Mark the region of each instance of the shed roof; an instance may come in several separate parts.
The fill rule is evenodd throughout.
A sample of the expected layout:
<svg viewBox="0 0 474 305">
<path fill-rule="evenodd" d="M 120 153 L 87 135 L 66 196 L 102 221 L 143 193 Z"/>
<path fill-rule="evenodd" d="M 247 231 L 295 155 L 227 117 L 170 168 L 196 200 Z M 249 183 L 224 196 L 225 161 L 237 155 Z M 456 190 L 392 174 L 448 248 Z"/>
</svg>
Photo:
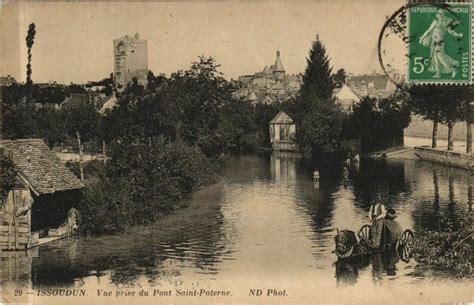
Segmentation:
<svg viewBox="0 0 474 305">
<path fill-rule="evenodd" d="M 0 147 L 7 153 L 11 154 L 13 162 L 18 171 L 20 177 L 36 195 L 48 194 L 60 191 L 64 191 L 83 188 L 83 183 L 70 172 L 62 163 L 60 159 L 56 156 L 54 152 L 50 150 L 43 140 L 39 139 L 19 139 L 17 140 L 4 140 L 0 141 Z"/>
<path fill-rule="evenodd" d="M 285 112 L 281 111 L 270 121 L 270 124 L 294 124 L 294 122 Z"/>
</svg>

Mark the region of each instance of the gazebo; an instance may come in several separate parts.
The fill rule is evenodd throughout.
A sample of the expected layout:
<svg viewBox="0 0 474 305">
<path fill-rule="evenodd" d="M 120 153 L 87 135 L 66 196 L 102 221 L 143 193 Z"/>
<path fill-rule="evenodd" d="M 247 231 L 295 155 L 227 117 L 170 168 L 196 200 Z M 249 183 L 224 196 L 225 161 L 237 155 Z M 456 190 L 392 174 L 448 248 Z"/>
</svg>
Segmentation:
<svg viewBox="0 0 474 305">
<path fill-rule="evenodd" d="M 280 111 L 269 123 L 270 138 L 270 142 L 272 146 L 273 150 L 282 151 L 298 151 L 297 146 L 295 142 L 296 126 L 293 120 L 284 112 Z"/>
</svg>

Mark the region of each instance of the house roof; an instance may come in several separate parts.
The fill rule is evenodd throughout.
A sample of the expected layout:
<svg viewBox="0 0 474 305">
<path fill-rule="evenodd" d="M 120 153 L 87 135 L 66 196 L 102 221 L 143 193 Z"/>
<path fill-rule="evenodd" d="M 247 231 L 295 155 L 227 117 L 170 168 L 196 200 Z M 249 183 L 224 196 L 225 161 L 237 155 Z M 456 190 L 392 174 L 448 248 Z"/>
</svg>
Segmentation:
<svg viewBox="0 0 474 305">
<path fill-rule="evenodd" d="M 42 139 L 19 139 L 17 140 L 4 140 L 0 141 L 0 146 L 4 152 L 11 155 L 15 167 L 17 168 L 19 176 L 36 195 L 48 194 L 60 191 L 64 191 L 83 188 L 83 183 L 70 172 L 62 163 L 52 150 L 51 151 Z"/>
<path fill-rule="evenodd" d="M 270 124 L 294 124 L 294 122 L 285 112 L 281 111 L 270 121 Z"/>
<path fill-rule="evenodd" d="M 350 78 L 346 81 L 349 86 L 367 86 L 372 83 L 373 87 L 377 90 L 384 90 L 386 87 L 389 80 L 388 76 L 384 74 L 376 74 L 372 75 L 366 75 L 354 76 Z"/>
<path fill-rule="evenodd" d="M 107 110 L 112 109 L 118 105 L 117 100 L 118 99 L 114 96 L 116 95 L 112 95 L 112 96 L 105 98 L 107 99 L 99 111 L 100 114 L 105 114 Z"/>
<path fill-rule="evenodd" d="M 266 66 L 265 67 L 262 73 L 265 74 L 272 74 L 273 71 L 269 68 L 271 67 Z"/>
<path fill-rule="evenodd" d="M 16 82 L 15 78 L 9 75 L 7 76 L 0 76 L 0 85 L 3 86 L 9 86 L 15 83 L 17 83 Z"/>
<path fill-rule="evenodd" d="M 249 91 L 248 95 L 247 96 L 247 100 L 250 101 L 257 101 L 257 97 L 254 91 Z"/>
<path fill-rule="evenodd" d="M 76 105 L 81 105 L 81 104 L 89 102 L 89 98 L 90 99 L 88 94 L 70 94 L 72 95 L 68 97 L 60 104 L 63 106 L 67 106 L 67 105 L 71 106 Z"/>
</svg>

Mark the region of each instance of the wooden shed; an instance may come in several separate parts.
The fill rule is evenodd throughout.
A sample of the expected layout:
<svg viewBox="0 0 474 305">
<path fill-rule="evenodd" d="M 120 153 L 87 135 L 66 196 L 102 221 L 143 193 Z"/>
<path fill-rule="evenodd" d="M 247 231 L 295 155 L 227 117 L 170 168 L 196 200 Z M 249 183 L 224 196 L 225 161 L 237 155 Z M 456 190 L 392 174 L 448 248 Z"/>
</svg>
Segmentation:
<svg viewBox="0 0 474 305">
<path fill-rule="evenodd" d="M 20 139 L 18 140 L 0 140 L 0 147 L 3 155 L 11 158 L 17 175 L 13 188 L 3 200 L 0 205 L 0 249 L 11 250 L 30 248 L 40 243 L 40 237 L 51 238 L 47 232 L 53 232 L 68 216 L 68 212 L 80 198 L 80 189 L 84 187 L 83 183 L 72 174 L 41 139 Z"/>
</svg>

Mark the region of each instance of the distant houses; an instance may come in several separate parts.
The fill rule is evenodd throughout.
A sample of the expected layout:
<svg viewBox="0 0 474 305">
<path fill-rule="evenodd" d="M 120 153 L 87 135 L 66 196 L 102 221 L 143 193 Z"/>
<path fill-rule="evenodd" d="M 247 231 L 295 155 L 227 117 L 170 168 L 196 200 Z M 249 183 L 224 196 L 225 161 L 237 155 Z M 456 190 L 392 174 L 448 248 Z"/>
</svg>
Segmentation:
<svg viewBox="0 0 474 305">
<path fill-rule="evenodd" d="M 234 83 L 238 88 L 234 93 L 234 97 L 238 98 L 245 99 L 253 104 L 260 103 L 267 104 L 278 103 L 289 99 L 297 94 L 301 88 L 302 80 L 302 74 L 292 75 L 287 75 L 282 63 L 280 52 L 278 50 L 276 53 L 275 63 L 270 66 L 265 66 L 263 70 L 250 75 L 241 76 Z"/>
<path fill-rule="evenodd" d="M 374 72 L 370 74 L 366 74 L 354 76 L 349 74 L 346 84 L 354 93 L 360 97 L 367 96 L 373 98 L 385 98 L 389 96 L 396 90 L 396 86 L 390 79 L 388 75 Z M 395 80 L 402 81 L 402 76 L 395 72 L 393 72 Z"/>
<path fill-rule="evenodd" d="M 60 227 L 68 217 L 68 212 L 78 203 L 80 196 L 79 190 L 84 187 L 83 183 L 78 179 L 67 169 L 56 155 L 47 146 L 43 140 L 37 139 L 21 139 L 17 140 L 0 140 L 0 146 L 2 157 L 10 157 L 17 174 L 14 187 L 2 201 L 0 208 L 0 250 L 12 250 L 29 248 L 41 243 L 40 237 L 48 237 L 49 232 Z"/>
</svg>

